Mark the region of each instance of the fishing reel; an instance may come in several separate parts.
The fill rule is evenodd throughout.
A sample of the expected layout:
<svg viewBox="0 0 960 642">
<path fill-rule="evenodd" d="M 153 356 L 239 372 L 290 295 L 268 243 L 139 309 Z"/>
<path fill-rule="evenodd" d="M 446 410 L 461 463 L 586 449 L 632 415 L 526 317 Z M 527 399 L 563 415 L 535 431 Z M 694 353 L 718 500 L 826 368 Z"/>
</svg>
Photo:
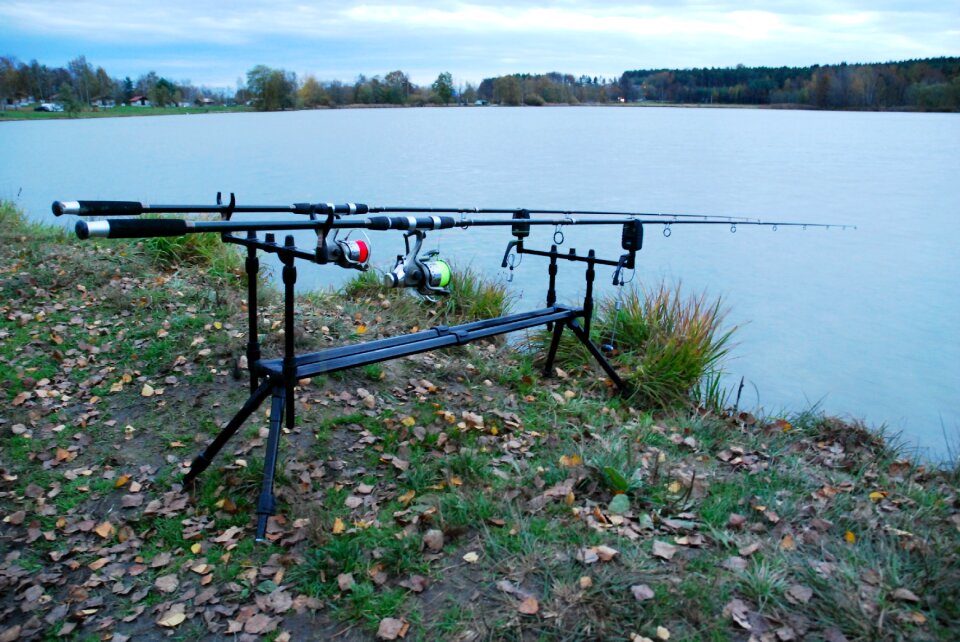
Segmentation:
<svg viewBox="0 0 960 642">
<path fill-rule="evenodd" d="M 334 263 L 340 267 L 365 271 L 370 268 L 370 245 L 368 240 L 353 240 L 348 237 L 343 239 L 336 239 L 337 233 L 335 230 L 331 238 L 323 236 L 318 239 L 317 258 L 319 263 Z"/>
<path fill-rule="evenodd" d="M 317 238 L 316 259 L 318 264 L 334 263 L 340 267 L 365 271 L 370 268 L 370 259 L 371 255 L 369 238 L 364 234 L 364 240 L 350 240 L 351 230 L 344 239 L 337 239 L 339 229 L 332 229 L 332 224 L 337 215 L 330 213 L 323 227 L 317 230 Z M 312 211 L 309 218 L 316 221 L 316 214 Z"/>
<path fill-rule="evenodd" d="M 430 300 L 432 296 L 447 295 L 451 292 L 447 288 L 451 280 L 451 272 L 448 262 L 438 258 L 439 252 L 435 250 L 429 251 L 421 257 L 419 253 L 426 235 L 422 230 L 416 230 L 404 236 L 406 248 L 406 255 L 398 255 L 396 265 L 384 275 L 384 287 L 397 288 L 407 287 L 415 288 L 420 295 Z M 415 237 L 414 247 L 410 247 L 410 236 Z"/>
</svg>

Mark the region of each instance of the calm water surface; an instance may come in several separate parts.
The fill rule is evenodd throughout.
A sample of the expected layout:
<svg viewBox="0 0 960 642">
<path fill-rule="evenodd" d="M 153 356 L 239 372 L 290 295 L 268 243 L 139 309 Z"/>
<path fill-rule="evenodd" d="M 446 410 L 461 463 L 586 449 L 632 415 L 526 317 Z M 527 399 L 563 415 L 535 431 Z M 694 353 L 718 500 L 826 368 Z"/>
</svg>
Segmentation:
<svg viewBox="0 0 960 642">
<path fill-rule="evenodd" d="M 52 220 L 48 205 L 55 199 L 124 199 L 158 203 L 212 203 L 215 191 L 236 192 L 240 203 L 286 204 L 299 201 L 356 201 L 370 204 L 595 209 L 737 215 L 858 225 L 858 231 L 749 228 L 677 228 L 669 239 L 650 227 L 638 261 L 637 284 L 681 281 L 686 290 L 723 296 L 731 309 L 728 321 L 739 325 L 735 357 L 726 364 L 732 381 L 748 381 L 741 406 L 799 410 L 818 403 L 826 410 L 901 432 L 906 441 L 938 458 L 960 442 L 960 295 L 960 180 L 960 119 L 957 115 L 842 113 L 715 109 L 580 108 L 357 110 L 0 123 L 0 197 L 18 201 L 34 219 Z M 427 242 L 447 256 L 497 275 L 508 235 L 504 229 L 435 233 Z M 513 283 L 521 310 L 542 304 L 546 265 L 527 256 Z M 566 247 L 620 250 L 616 230 L 580 228 L 568 231 Z M 338 286 L 349 274 L 338 269 L 305 266 L 300 270 L 302 287 Z M 389 264 L 400 248 L 399 235 L 374 235 L 375 262 Z M 576 302 L 583 292 L 581 268 L 560 279 L 561 298 Z M 597 278 L 609 292 L 610 273 L 601 272 Z M 549 233 L 541 229 L 540 244 L 549 244 Z"/>
</svg>

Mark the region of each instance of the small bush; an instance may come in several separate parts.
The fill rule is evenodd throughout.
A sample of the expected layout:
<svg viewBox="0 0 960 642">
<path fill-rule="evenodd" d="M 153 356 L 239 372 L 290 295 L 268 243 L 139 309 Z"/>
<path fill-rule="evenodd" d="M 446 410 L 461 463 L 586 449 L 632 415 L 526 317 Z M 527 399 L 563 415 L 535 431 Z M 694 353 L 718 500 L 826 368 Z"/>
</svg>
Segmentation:
<svg viewBox="0 0 960 642">
<path fill-rule="evenodd" d="M 524 99 L 524 103 L 529 106 L 543 106 L 546 104 L 544 99 L 540 95 L 536 94 L 529 94 Z"/>
</svg>

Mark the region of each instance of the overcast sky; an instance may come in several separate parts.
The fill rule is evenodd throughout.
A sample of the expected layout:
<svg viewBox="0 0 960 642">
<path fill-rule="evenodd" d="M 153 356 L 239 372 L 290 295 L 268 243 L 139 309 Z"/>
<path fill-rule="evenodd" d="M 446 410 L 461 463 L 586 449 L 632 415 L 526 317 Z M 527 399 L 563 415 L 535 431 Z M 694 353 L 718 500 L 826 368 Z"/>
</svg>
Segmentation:
<svg viewBox="0 0 960 642">
<path fill-rule="evenodd" d="M 0 0 L 0 53 L 57 67 L 83 53 L 93 66 L 103 66 L 111 75 L 136 77 L 151 70 L 176 81 L 187 80 L 200 85 L 232 87 L 257 63 L 331 80 L 353 81 L 358 73 L 381 76 L 394 69 L 404 70 L 418 84 L 430 84 L 440 72 L 449 71 L 459 83 L 512 72 L 559 72 L 613 77 L 628 69 L 653 68 L 721 67 L 739 64 L 779 66 L 886 61 L 960 54 L 960 0 L 790 0 L 775 2 L 712 0 L 652 0 L 634 3 L 578 0 L 490 2 L 486 0 L 397 2 L 371 1 L 254 0 Z"/>
</svg>

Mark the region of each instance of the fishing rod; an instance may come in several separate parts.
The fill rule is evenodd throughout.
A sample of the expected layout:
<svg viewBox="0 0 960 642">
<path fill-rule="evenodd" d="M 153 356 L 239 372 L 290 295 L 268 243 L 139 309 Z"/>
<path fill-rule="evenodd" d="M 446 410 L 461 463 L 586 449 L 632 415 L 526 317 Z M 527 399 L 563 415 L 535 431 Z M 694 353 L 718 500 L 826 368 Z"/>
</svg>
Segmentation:
<svg viewBox="0 0 960 642">
<path fill-rule="evenodd" d="M 67 214 L 82 216 L 134 216 L 154 214 L 218 214 L 223 218 L 228 218 L 236 213 L 248 214 L 257 213 L 286 213 L 304 215 L 347 215 L 408 213 L 413 214 L 507 215 L 522 213 L 533 215 L 574 216 L 617 216 L 652 217 L 677 220 L 682 219 L 737 221 L 760 221 L 754 216 L 638 212 L 513 208 L 390 206 L 375 206 L 359 203 L 296 203 L 289 205 L 237 205 L 233 193 L 229 203 L 223 204 L 218 193 L 218 205 L 147 204 L 139 201 L 55 201 L 51 209 L 56 216 Z"/>
<path fill-rule="evenodd" d="M 445 294 L 450 278 L 449 266 L 432 251 L 420 256 L 427 231 L 458 228 L 510 226 L 515 239 L 508 243 L 501 266 L 513 268 L 515 264 L 509 261 L 511 253 L 536 255 L 556 260 L 579 261 L 615 267 L 614 280 L 615 285 L 624 269 L 633 269 L 635 253 L 642 247 L 643 225 L 662 225 L 664 236 L 670 237 L 674 225 L 725 225 L 734 233 L 738 226 L 824 228 L 838 227 L 845 229 L 852 225 L 772 220 L 706 215 L 664 215 L 622 212 L 564 210 L 403 207 L 373 207 L 360 203 L 298 203 L 286 206 L 258 205 L 239 206 L 233 194 L 226 205 L 218 192 L 216 206 L 178 205 L 149 205 L 134 201 L 55 201 L 52 208 L 55 215 L 102 216 L 156 214 L 219 213 L 220 221 L 177 218 L 115 218 L 76 221 L 75 232 L 79 238 L 140 238 L 171 237 L 197 233 L 219 233 L 224 242 L 240 244 L 252 249 L 287 255 L 320 264 L 332 263 L 341 267 L 365 271 L 370 268 L 371 246 L 369 239 L 350 239 L 353 231 L 404 231 L 406 250 L 383 279 L 387 287 L 412 287 L 425 296 Z M 563 227 L 580 225 L 622 226 L 621 246 L 626 252 L 617 261 L 577 256 L 574 251 L 561 255 L 555 247 L 563 243 Z M 273 231 L 311 230 L 318 236 L 315 250 L 308 251 L 294 247 L 292 237 L 282 247 L 275 242 Z M 549 252 L 524 247 L 524 239 L 530 235 L 531 226 L 554 226 L 554 246 Z M 231 218 L 234 213 L 287 213 L 308 214 L 311 220 L 237 220 Z M 257 237 L 257 232 L 267 232 L 266 241 Z M 348 230 L 347 237 L 338 238 L 338 233 Z M 246 238 L 234 236 L 236 232 L 246 232 Z M 389 215 L 403 212 L 406 216 Z"/>
<path fill-rule="evenodd" d="M 480 227 L 514 226 L 517 222 L 508 219 L 458 218 L 448 216 L 410 217 L 373 216 L 364 218 L 336 219 L 330 222 L 320 221 L 287 221 L 265 220 L 235 221 L 211 221 L 180 219 L 147 219 L 143 220 L 111 219 L 86 222 L 82 220 L 76 223 L 75 232 L 79 238 L 143 238 L 177 236 L 194 233 L 228 233 L 248 231 L 284 231 L 334 229 L 402 230 L 406 231 Z M 703 221 L 684 219 L 666 222 L 661 219 L 631 217 L 584 219 L 569 217 L 524 220 L 523 225 L 567 226 L 586 225 L 622 225 L 627 221 L 635 221 L 642 224 L 673 226 L 680 225 L 728 225 L 734 232 L 738 226 L 842 228 L 856 227 L 852 225 L 783 221 L 745 220 L 734 221 L 710 220 Z"/>
</svg>

